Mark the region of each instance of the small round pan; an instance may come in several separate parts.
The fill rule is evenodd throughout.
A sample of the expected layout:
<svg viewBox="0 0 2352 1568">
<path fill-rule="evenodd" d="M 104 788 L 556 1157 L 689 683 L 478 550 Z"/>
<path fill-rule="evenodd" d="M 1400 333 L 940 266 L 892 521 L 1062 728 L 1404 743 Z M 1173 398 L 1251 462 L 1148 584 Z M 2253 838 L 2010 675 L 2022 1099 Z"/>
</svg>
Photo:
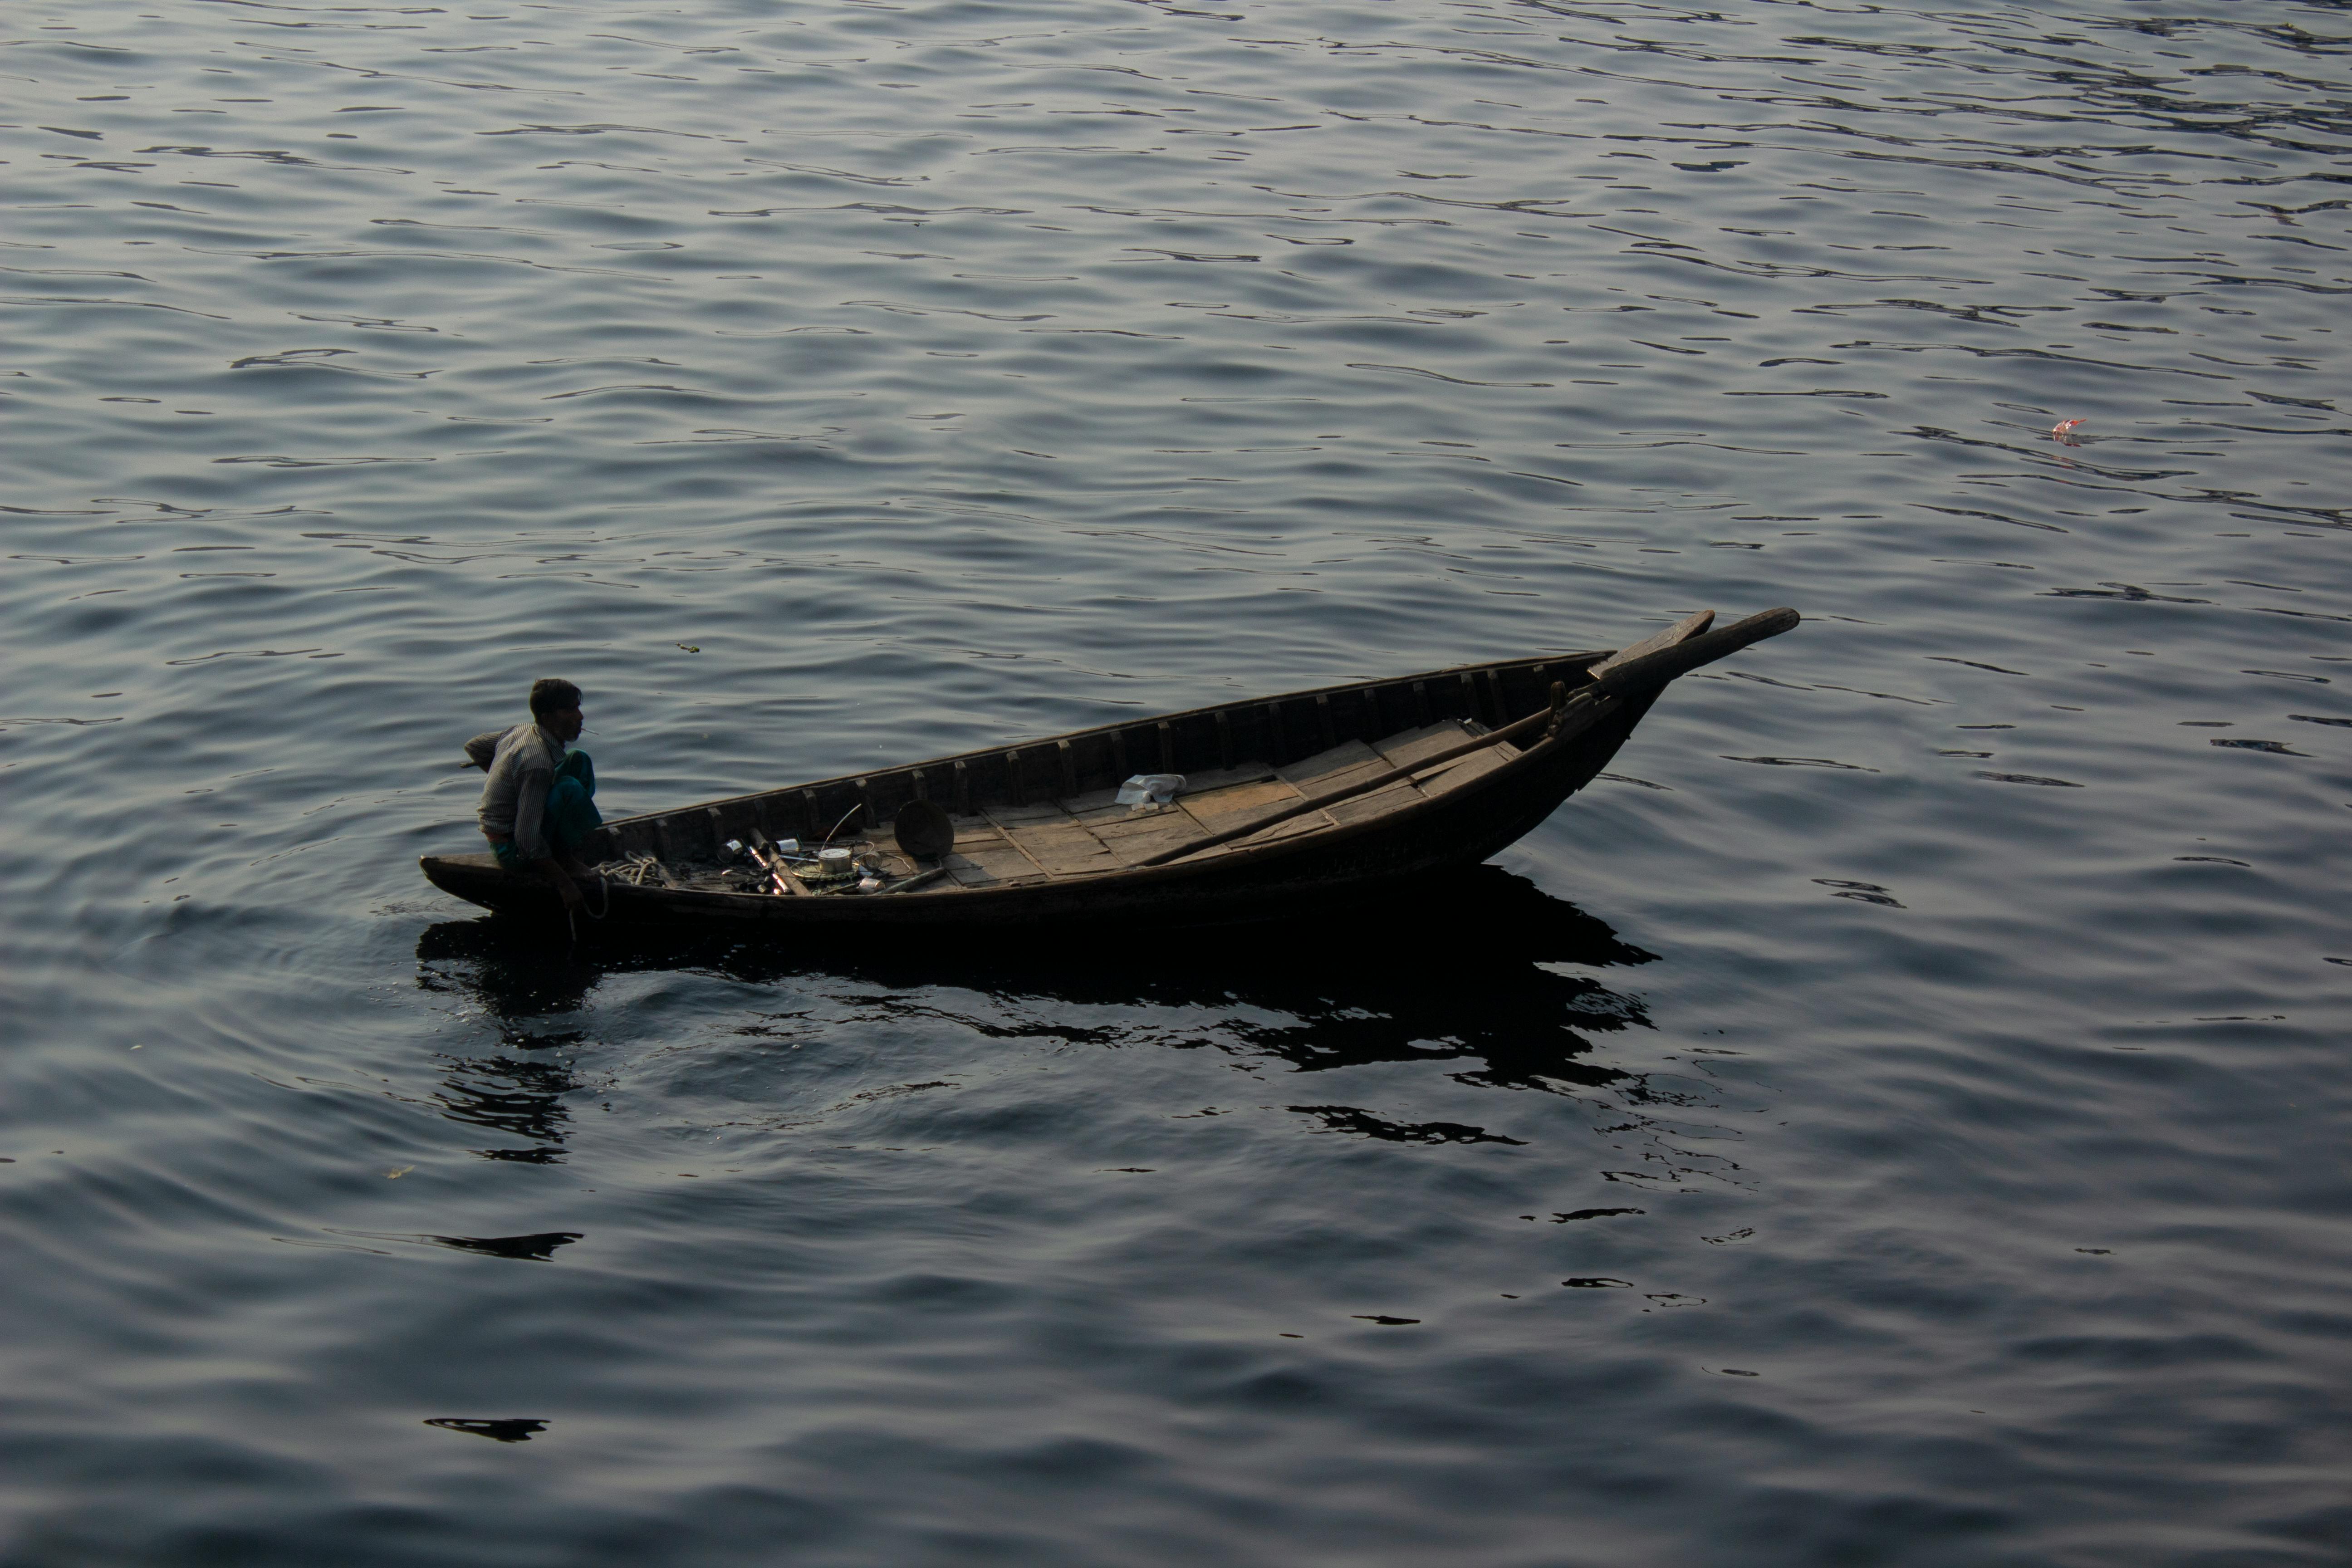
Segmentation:
<svg viewBox="0 0 2352 1568">
<path fill-rule="evenodd" d="M 952 847 L 956 833 L 948 813 L 932 802 L 918 800 L 907 804 L 894 818 L 894 836 L 900 849 L 918 862 L 934 862 Z"/>
</svg>

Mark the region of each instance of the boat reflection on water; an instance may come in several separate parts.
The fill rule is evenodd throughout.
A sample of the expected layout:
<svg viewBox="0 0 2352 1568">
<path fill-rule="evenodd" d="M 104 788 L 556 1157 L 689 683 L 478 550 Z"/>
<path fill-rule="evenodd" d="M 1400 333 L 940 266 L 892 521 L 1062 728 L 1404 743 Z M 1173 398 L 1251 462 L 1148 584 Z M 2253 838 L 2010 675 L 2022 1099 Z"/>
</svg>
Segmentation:
<svg viewBox="0 0 2352 1568">
<path fill-rule="evenodd" d="M 1649 1025 L 1642 1002 L 1575 971 L 1645 964 L 1658 956 L 1620 941 L 1610 925 L 1497 866 L 1480 866 L 1417 883 L 1409 899 L 1391 896 L 1272 925 L 1072 939 L 893 936 L 787 947 L 708 939 L 648 943 L 640 932 L 569 942 L 566 931 L 492 916 L 430 926 L 418 942 L 421 985 L 467 994 L 499 1025 L 509 1052 L 535 1052 L 577 1042 L 563 1018 L 587 1005 L 606 976 L 660 971 L 710 973 L 743 984 L 839 980 L 920 995 L 924 1012 L 1003 1033 L 1008 1008 L 1030 1019 L 1128 1007 L 1213 1013 L 1220 1048 L 1279 1059 L 1302 1071 L 1391 1062 L 1461 1063 L 1450 1075 L 1465 1085 L 1565 1092 L 1629 1084 L 1624 1070 L 1580 1060 L 1595 1049 L 1591 1036 Z M 489 1158 L 559 1161 L 572 1072 L 548 1059 L 507 1056 L 449 1059 L 444 1113 L 530 1142 L 528 1148 L 480 1151 Z M 1423 1140 L 1426 1130 L 1349 1125 L 1349 1131 Z"/>
</svg>

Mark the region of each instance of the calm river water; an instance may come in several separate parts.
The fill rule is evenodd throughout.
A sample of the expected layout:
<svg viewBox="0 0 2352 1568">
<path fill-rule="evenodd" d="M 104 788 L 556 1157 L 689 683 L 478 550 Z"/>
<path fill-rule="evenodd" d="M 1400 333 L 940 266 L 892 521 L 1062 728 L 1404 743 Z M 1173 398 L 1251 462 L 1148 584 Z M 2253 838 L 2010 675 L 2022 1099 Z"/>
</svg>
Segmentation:
<svg viewBox="0 0 2352 1568">
<path fill-rule="evenodd" d="M 0 1051 L 0 1563 L 451 1565 L 2269 1565 L 2352 1561 L 2346 828 L 2351 826 L 2352 11 L 2285 0 L 2086 0 L 2002 6 L 1074 1 L 380 5 L 15 5 L 0 51 L 0 610 L 5 1051 Z M 514 719 L 536 674 L 581 681 L 608 815 L 1314 682 L 1633 639 L 1692 609 L 1791 605 L 1808 624 L 1674 689 L 1604 779 L 1494 865 L 1349 929 L 979 952 L 948 942 L 641 953 L 505 934 L 420 880 L 418 853 L 474 845 L 463 738 Z"/>
</svg>

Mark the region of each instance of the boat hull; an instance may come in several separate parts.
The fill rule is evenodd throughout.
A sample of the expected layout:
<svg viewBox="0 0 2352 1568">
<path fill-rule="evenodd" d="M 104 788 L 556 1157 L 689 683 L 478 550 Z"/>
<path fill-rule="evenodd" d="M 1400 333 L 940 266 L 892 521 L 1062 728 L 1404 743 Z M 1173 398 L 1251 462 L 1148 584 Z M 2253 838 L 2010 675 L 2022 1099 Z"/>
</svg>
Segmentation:
<svg viewBox="0 0 2352 1568">
<path fill-rule="evenodd" d="M 614 881 L 587 892 L 590 911 L 609 900 L 603 918 L 622 926 L 723 925 L 764 929 L 1041 925 L 1112 921 L 1148 926 L 1217 925 L 1277 919 L 1316 904 L 1378 890 L 1381 896 L 1407 896 L 1412 881 L 1440 869 L 1478 864 L 1530 832 L 1607 765 L 1649 706 L 1647 700 L 1547 755 L 1539 747 L 1511 766 L 1406 813 L 1289 842 L 1298 847 L 1279 856 L 1233 856 L 1072 880 L 957 890 L 950 896 L 788 898 L 635 886 Z M 423 870 L 436 888 L 495 911 L 562 921 L 562 903 L 541 877 L 507 871 L 486 853 L 423 858 Z"/>
</svg>

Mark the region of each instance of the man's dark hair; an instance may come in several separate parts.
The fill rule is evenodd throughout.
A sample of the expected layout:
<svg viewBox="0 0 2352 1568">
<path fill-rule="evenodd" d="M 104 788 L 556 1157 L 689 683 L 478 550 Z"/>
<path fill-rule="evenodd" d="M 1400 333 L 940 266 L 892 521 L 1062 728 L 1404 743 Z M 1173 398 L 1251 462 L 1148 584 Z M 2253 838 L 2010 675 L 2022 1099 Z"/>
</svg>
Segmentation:
<svg viewBox="0 0 2352 1568">
<path fill-rule="evenodd" d="M 582 691 L 576 685 L 567 680 L 554 678 L 542 678 L 534 681 L 530 690 L 529 706 L 534 719 L 544 717 L 549 712 L 578 708 L 582 701 Z"/>
</svg>

